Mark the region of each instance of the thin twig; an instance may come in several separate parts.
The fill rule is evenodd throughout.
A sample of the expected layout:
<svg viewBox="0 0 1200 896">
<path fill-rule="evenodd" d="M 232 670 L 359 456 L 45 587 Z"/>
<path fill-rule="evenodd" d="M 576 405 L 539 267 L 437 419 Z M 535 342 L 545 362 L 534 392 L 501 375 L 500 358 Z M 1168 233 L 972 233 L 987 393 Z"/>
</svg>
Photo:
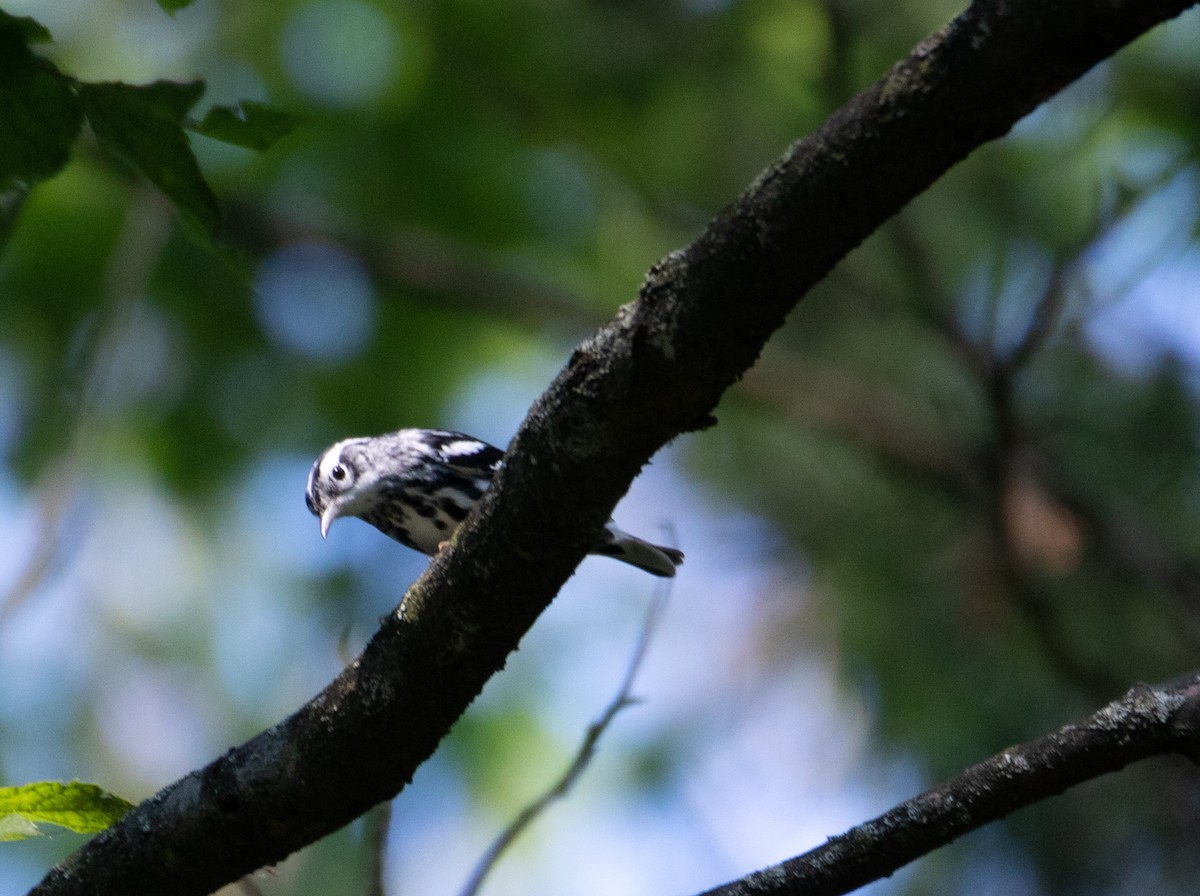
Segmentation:
<svg viewBox="0 0 1200 896">
<path fill-rule="evenodd" d="M 69 450 L 70 456 L 54 466 L 40 497 L 39 515 L 34 542 L 16 578 L 0 595 L 0 627 L 33 594 L 47 577 L 60 553 L 63 520 L 76 492 L 77 479 L 75 475 L 74 452 Z"/>
<path fill-rule="evenodd" d="M 95 419 L 95 409 L 127 325 L 132 305 L 143 296 L 169 233 L 169 205 L 158 195 L 146 188 L 136 193 L 117 237 L 105 271 L 101 309 L 73 390 L 75 415 L 70 442 L 45 479 L 41 492 L 39 518 L 34 544 L 13 583 L 0 592 L 0 626 L 33 595 L 49 575 L 61 553 L 64 520 L 78 490 L 80 461 L 86 451 Z"/>
<path fill-rule="evenodd" d="M 1004 361 L 1011 370 L 1019 370 L 1025 367 L 1041 350 L 1056 331 L 1065 306 L 1067 289 L 1066 284 L 1069 277 L 1073 275 L 1072 264 L 1056 260 L 1044 289 L 1037 301 L 1019 341 Z"/>
<path fill-rule="evenodd" d="M 364 836 L 364 844 L 367 851 L 367 878 L 364 890 L 364 896 L 386 896 L 385 869 L 386 850 L 391 825 L 393 802 L 389 800 L 378 805 L 366 816 Z"/>
<path fill-rule="evenodd" d="M 461 896 L 476 896 L 486 878 L 501 856 L 526 828 L 554 802 L 567 794 L 584 772 L 594 756 L 599 739 L 620 711 L 638 702 L 631 694 L 633 683 L 647 652 L 670 593 L 670 581 L 666 580 L 659 584 L 649 605 L 637 643 L 619 690 L 597 719 L 588 727 L 583 740 L 572 761 L 559 778 L 539 797 L 523 808 L 482 857 L 461 892 Z"/>
<path fill-rule="evenodd" d="M 245 875 L 238 881 L 236 885 L 242 892 L 246 896 L 263 896 L 263 892 L 261 888 L 254 879 L 252 875 Z"/>
</svg>

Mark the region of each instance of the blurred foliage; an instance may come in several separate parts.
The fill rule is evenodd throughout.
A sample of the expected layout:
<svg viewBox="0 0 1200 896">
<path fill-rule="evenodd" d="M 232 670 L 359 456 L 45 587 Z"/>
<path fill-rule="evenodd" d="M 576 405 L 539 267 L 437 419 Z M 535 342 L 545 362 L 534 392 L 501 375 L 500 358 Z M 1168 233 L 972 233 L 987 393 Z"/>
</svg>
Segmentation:
<svg viewBox="0 0 1200 896">
<path fill-rule="evenodd" d="M 0 157 L 30 191 L 0 205 L 12 225 L 0 258 L 0 498 L 40 506 L 50 554 L 80 542 L 79 502 L 146 483 L 172 507 L 149 536 L 178 538 L 171 563 L 208 570 L 202 592 L 220 589 L 256 546 L 220 540 L 272 458 L 306 458 L 342 435 L 445 423 L 456 400 L 480 382 L 538 372 L 635 293 L 644 269 L 686 242 L 770 160 L 959 9 L 937 1 L 824 0 L 371 3 L 364 0 L 183 4 L 109 0 L 80 9 L 28 2 L 5 7 L 49 26 L 54 43 L 28 19 L 2 19 L 0 60 Z M 870 706 L 878 752 L 908 751 L 930 781 L 1091 709 L 1137 680 L 1167 679 L 1200 665 L 1200 492 L 1196 466 L 1200 171 L 1200 23 L 1194 13 L 1153 32 L 961 165 L 851 256 L 803 304 L 718 414 L 722 425 L 684 443 L 690 474 L 782 532 L 753 561 L 809 574 L 741 658 L 782 673 L 813 648 L 814 625 L 847 686 Z M 1150 763 L 1020 814 L 1001 827 L 1007 866 L 1038 894 L 1192 893 L 1200 876 L 1200 783 L 1183 764 Z M 535 717 L 545 676 L 522 700 L 468 719 L 444 756 L 483 804 L 512 808 L 505 766 L 523 755 L 539 764 L 556 740 Z M 209 225 L 216 205 L 165 186 L 122 133 L 121 116 L 152 100 L 171 113 L 148 145 L 192 158 L 223 207 L 225 252 L 198 241 L 153 191 L 108 160 L 112 149 Z M 180 622 L 164 596 L 159 623 L 116 617 L 122 644 L 181 687 L 220 686 L 209 655 L 228 606 Z M 261 574 L 301 604 L 295 616 L 344 627 L 347 595 L 397 592 L 365 573 L 379 553 L 327 568 L 301 563 Z M 97 738 L 104 694 L 79 683 L 45 731 L 86 778 L 112 773 Z M 996 848 L 977 835 L 895 884 L 913 894 L 965 889 Z M 359 872 L 331 871 L 352 846 L 344 834 L 322 845 L 310 880 L 285 879 L 276 892 L 356 892 Z M 635 787 L 653 791 L 677 770 L 684 732 L 644 746 Z M 290 708 L 245 695 L 222 715 L 244 737 Z M 268 587 L 253 579 L 229 600 L 252 605 Z M 0 743 L 29 721 L 2 715 Z M 33 587 L 0 596 L 14 605 L 39 599 Z M 273 518 L 235 531 L 267 537 Z M 201 539 L 215 546 L 209 567 L 195 553 Z M 141 556 L 120 536 L 114 555 Z"/>
</svg>

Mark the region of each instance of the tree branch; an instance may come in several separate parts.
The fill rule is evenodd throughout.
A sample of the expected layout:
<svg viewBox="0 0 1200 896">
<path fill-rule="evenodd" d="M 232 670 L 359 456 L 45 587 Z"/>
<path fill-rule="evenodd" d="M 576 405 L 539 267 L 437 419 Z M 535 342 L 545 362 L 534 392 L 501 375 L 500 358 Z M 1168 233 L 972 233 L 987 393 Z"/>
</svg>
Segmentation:
<svg viewBox="0 0 1200 896">
<path fill-rule="evenodd" d="M 1200 671 L 1160 688 L 1140 684 L 1089 717 L 1027 743 L 1007 749 L 926 792 L 796 858 L 706 892 L 703 896 L 837 896 L 889 875 L 915 859 L 1013 811 L 1146 757 L 1177 752 L 1200 764 L 1200 676 Z"/>
<path fill-rule="evenodd" d="M 636 302 L 576 350 L 565 368 L 534 406 L 512 445 L 504 471 L 455 536 L 357 658 L 324 691 L 292 716 L 147 800 L 44 879 L 33 891 L 37 895 L 150 893 L 204 894 L 325 835 L 400 791 L 572 573 L 636 473 L 662 445 L 682 433 L 706 426 L 723 392 L 743 374 L 801 296 L 872 231 L 974 148 L 1005 133 L 1023 115 L 1145 30 L 1193 5 L 1191 0 L 979 0 L 767 169 L 693 244 L 653 267 Z"/>
</svg>

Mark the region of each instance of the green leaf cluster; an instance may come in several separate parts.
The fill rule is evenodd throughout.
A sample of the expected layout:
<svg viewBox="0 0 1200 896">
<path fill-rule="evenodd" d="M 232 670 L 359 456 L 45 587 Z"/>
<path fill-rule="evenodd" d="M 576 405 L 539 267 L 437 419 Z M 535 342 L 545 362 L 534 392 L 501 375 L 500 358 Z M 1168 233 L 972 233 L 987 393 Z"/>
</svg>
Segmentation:
<svg viewBox="0 0 1200 896">
<path fill-rule="evenodd" d="M 189 123 L 188 114 L 204 92 L 204 82 L 177 83 L 163 80 L 143 85 L 83 82 L 66 75 L 32 50 L 31 44 L 49 42 L 50 31 L 30 17 L 15 17 L 0 10 L 0 117 L 7 123 L 0 136 L 0 196 L 23 196 L 30 188 L 60 172 L 85 120 L 104 151 L 159 188 L 201 233 L 215 236 L 221 219 L 217 198 L 203 176 L 184 129 L 189 127 L 217 140 L 262 151 L 293 130 L 294 117 L 260 103 L 248 102 L 232 107 L 213 107 L 199 124 Z M 19 202 L 0 203 L 0 240 L 10 228 Z M 169 12 L 185 7 L 187 3 L 162 3 Z"/>
</svg>

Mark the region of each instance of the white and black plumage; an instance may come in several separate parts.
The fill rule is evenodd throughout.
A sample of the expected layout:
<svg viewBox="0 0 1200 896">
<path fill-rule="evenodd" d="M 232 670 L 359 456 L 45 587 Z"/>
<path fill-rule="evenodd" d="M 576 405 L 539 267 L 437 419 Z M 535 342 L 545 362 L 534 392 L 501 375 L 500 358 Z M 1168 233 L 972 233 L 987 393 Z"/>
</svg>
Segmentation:
<svg viewBox="0 0 1200 896">
<path fill-rule="evenodd" d="M 437 553 L 485 491 L 503 462 L 504 451 L 476 438 L 456 432 L 426 429 L 403 429 L 386 435 L 345 439 L 330 446 L 314 463 L 307 483 L 306 502 L 310 511 L 319 518 L 323 538 L 334 520 L 343 516 L 358 516 L 398 542 L 431 556 Z M 672 577 L 684 554 L 672 548 L 657 546 L 622 531 L 610 519 L 592 553 L 613 557 L 658 576 Z"/>
</svg>

